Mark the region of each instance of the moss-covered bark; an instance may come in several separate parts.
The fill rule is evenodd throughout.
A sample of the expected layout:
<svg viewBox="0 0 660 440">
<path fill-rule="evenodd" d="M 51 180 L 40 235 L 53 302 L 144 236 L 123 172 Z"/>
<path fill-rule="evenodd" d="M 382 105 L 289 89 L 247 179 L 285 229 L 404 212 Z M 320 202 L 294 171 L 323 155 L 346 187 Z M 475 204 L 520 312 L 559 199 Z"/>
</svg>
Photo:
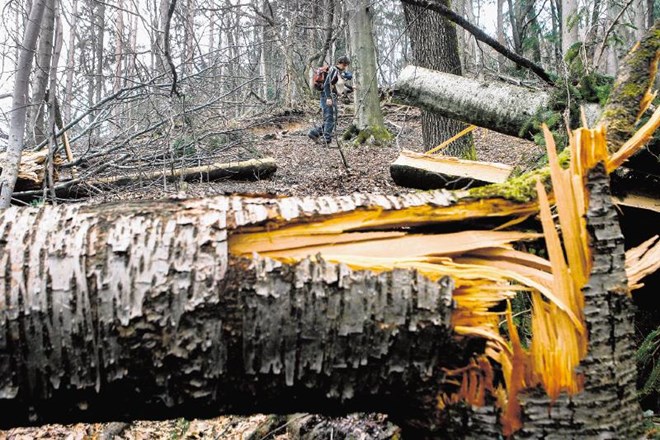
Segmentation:
<svg viewBox="0 0 660 440">
<path fill-rule="evenodd" d="M 628 53 L 623 62 L 604 110 L 601 121 L 607 128 L 608 149 L 612 152 L 617 151 L 622 144 L 630 138 L 636 129 L 636 124 L 650 97 L 649 93 L 655 82 L 658 60 L 660 56 L 660 22 L 656 22 L 646 35 L 633 50 Z"/>
</svg>

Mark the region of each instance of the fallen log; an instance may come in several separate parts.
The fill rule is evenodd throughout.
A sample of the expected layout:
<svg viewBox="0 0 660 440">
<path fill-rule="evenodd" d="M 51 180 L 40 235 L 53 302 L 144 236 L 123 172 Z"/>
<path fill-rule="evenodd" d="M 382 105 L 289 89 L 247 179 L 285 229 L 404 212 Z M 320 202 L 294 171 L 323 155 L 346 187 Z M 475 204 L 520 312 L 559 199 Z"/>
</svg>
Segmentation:
<svg viewBox="0 0 660 440">
<path fill-rule="evenodd" d="M 220 163 L 184 168 L 172 168 L 156 171 L 128 173 L 128 174 L 92 179 L 77 178 L 72 180 L 61 180 L 55 185 L 54 189 L 57 196 L 63 198 L 84 197 L 94 193 L 93 188 L 103 188 L 127 185 L 134 183 L 165 178 L 169 181 L 176 180 L 182 180 L 192 182 L 201 182 L 216 181 L 225 179 L 242 180 L 256 180 L 269 178 L 277 170 L 277 166 L 273 158 L 268 157 L 235 162 Z M 14 198 L 25 199 L 42 195 L 41 191 L 25 190 L 15 193 Z"/>
<path fill-rule="evenodd" d="M 270 157 L 233 162 L 218 162 L 210 164 L 184 168 L 173 168 L 156 171 L 130 173 L 126 174 L 94 179 L 88 182 L 93 185 L 106 185 L 119 186 L 142 180 L 150 180 L 164 178 L 171 180 L 178 179 L 186 181 L 193 181 L 204 182 L 224 179 L 247 180 L 258 180 L 268 178 L 278 169 L 274 159 Z"/>
<path fill-rule="evenodd" d="M 333 412 L 381 407 L 383 411 L 416 421 L 422 408 L 435 408 L 435 398 L 442 374 L 440 367 L 461 365 L 468 351 L 450 337 L 451 281 L 447 278 L 433 281 L 414 271 L 402 269 L 378 274 L 311 259 L 289 267 L 273 261 L 228 256 L 227 232 L 269 222 L 305 222 L 332 212 L 350 214 L 359 207 L 372 213 L 387 211 L 372 220 L 380 224 L 398 223 L 393 198 L 356 196 L 349 198 L 247 200 L 223 197 L 192 201 L 124 202 L 93 207 L 84 205 L 34 208 L 9 208 L 0 219 L 0 237 L 12 237 L 0 246 L 0 266 L 5 267 L 0 288 L 2 319 L 0 326 L 0 423 L 3 427 L 52 421 L 160 418 L 186 415 L 200 417 L 222 412 L 297 411 Z M 433 200 L 440 211 L 455 204 L 452 196 L 440 192 L 423 196 L 400 197 L 395 204 L 425 213 Z M 417 220 L 424 223 L 438 216 L 432 211 Z M 530 206 L 519 205 L 509 212 L 526 212 Z"/>
<path fill-rule="evenodd" d="M 400 186 L 419 189 L 461 189 L 471 187 L 476 187 L 494 183 L 502 183 L 511 175 L 513 168 L 507 165 L 487 162 L 463 160 L 453 157 L 422 154 L 404 150 L 400 154 L 396 161 L 390 165 L 390 173 L 395 183 Z"/>
<path fill-rule="evenodd" d="M 548 93 L 503 83 L 480 81 L 469 78 L 410 65 L 403 69 L 398 78 L 393 93 L 393 99 L 398 102 L 418 107 L 431 112 L 470 124 L 489 129 L 508 135 L 531 138 L 535 133 L 521 133 L 521 129 L 542 109 L 547 108 L 550 97 Z"/>
<path fill-rule="evenodd" d="M 483 82 L 410 65 L 402 71 L 394 88 L 394 100 L 434 112 L 455 119 L 506 134 L 531 139 L 539 134 L 533 123 L 540 112 L 552 110 L 559 116 L 563 109 L 555 102 L 552 109 L 548 108 L 553 90 L 545 92 L 517 87 L 495 81 Z M 660 51 L 659 22 L 654 25 L 643 39 L 625 56 L 609 98 L 597 123 L 607 128 L 608 148 L 611 153 L 617 151 L 636 131 L 645 112 L 650 106 L 655 96 L 651 93 L 655 80 Z M 657 197 L 657 183 L 660 178 L 660 163 L 657 159 L 658 146 L 656 139 L 649 139 L 650 145 L 621 167 L 613 178 L 613 189 L 623 198 L 630 196 Z M 652 188 L 639 193 L 634 187 Z M 427 188 L 434 188 L 430 183 Z"/>
<path fill-rule="evenodd" d="M 393 197 L 361 195 L 319 199 L 218 197 L 202 200 L 137 201 L 98 205 L 7 209 L 0 217 L 0 267 L 5 267 L 0 282 L 0 422 L 4 427 L 49 421 L 128 419 L 140 417 L 209 416 L 224 412 L 274 412 L 313 411 L 330 414 L 359 410 L 386 412 L 416 439 L 460 432 L 474 434 L 513 429 L 509 419 L 498 420 L 496 409 L 484 405 L 484 385 L 465 385 L 469 406 L 438 411 L 438 397 L 452 394 L 454 379 L 473 356 L 494 351 L 500 337 L 492 335 L 501 318 L 488 312 L 500 309 L 517 283 L 529 283 L 539 289 L 567 320 L 561 328 L 581 322 L 544 283 L 548 263 L 512 250 L 507 243 L 536 238 L 534 233 L 483 230 L 436 234 L 445 222 L 522 218 L 538 211 L 537 201 L 524 203 L 501 199 L 474 199 L 469 193 L 437 191 Z M 628 311 L 620 234 L 607 189 L 607 179 L 602 166 L 585 178 L 590 189 L 586 221 L 593 240 L 594 265 L 584 311 L 590 330 L 590 355 L 584 363 L 584 392 L 554 402 L 533 388 L 508 395 L 525 409 L 518 428 L 531 435 L 545 432 L 578 434 L 593 432 L 629 438 L 640 430 L 641 414 L 634 400 L 634 363 L 630 354 L 632 321 Z M 511 271 L 523 262 L 532 264 L 519 275 Z M 440 399 L 448 409 L 453 398 Z M 597 400 L 602 408 L 594 412 L 592 402 Z M 493 369 L 483 362 L 474 367 Z M 612 412 L 623 416 L 611 421 Z"/>
</svg>

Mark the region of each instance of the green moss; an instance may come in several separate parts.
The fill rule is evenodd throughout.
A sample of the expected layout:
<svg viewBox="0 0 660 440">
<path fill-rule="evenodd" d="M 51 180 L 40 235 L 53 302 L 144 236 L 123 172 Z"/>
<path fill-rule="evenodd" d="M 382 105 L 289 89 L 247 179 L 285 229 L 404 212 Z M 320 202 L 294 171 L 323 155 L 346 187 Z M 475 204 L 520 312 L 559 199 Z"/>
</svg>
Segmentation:
<svg viewBox="0 0 660 440">
<path fill-rule="evenodd" d="M 535 186 L 538 178 L 545 186 L 547 191 L 551 191 L 550 178 L 550 173 L 548 168 L 544 168 L 539 170 L 535 170 L 517 177 L 511 178 L 505 182 L 500 184 L 494 184 L 476 188 L 469 190 L 469 195 L 476 198 L 504 198 L 512 201 L 524 203 L 536 200 L 537 194 Z"/>
<path fill-rule="evenodd" d="M 393 139 L 393 135 L 383 126 L 372 126 L 358 131 L 353 142 L 357 145 L 367 143 L 365 142 L 370 142 L 376 145 L 383 145 L 389 142 Z M 346 133 L 344 136 L 344 140 L 348 140 L 353 137 L 346 138 Z"/>
<path fill-rule="evenodd" d="M 646 92 L 656 79 L 652 67 L 656 61 L 657 54 L 660 50 L 660 30 L 656 24 L 653 30 L 642 39 L 637 49 L 627 54 L 618 75 L 618 81 L 614 84 L 611 95 L 601 119 L 605 124 L 608 130 L 608 149 L 612 152 L 617 150 L 634 133 L 641 104 Z"/>
<path fill-rule="evenodd" d="M 583 64 L 583 55 L 584 45 L 576 42 L 567 52 L 565 58 L 568 68 L 568 77 L 561 79 L 557 78 L 554 82 L 558 85 L 551 91 L 548 106 L 541 109 L 524 124 L 519 133 L 520 137 L 531 139 L 539 145 L 545 145 L 544 139 L 541 129 L 542 124 L 545 123 L 553 134 L 561 151 L 567 143 L 568 138 L 564 121 L 564 114 L 568 110 L 570 116 L 569 125 L 571 129 L 581 126 L 580 115 L 580 107 L 587 103 L 598 103 L 602 106 L 607 100 L 612 90 L 614 79 L 594 71 L 590 71 Z"/>
<path fill-rule="evenodd" d="M 538 179 L 544 184 L 547 193 L 552 191 L 549 166 L 541 168 L 540 167 L 526 173 L 512 177 L 503 183 L 474 188 L 469 191 L 469 195 L 476 198 L 503 198 L 517 202 L 529 202 L 537 199 L 537 194 L 535 186 Z M 570 165 L 570 153 L 569 149 L 564 149 L 558 156 L 559 165 L 565 169 Z M 538 162 L 544 161 L 547 166 L 547 154 Z"/>
</svg>

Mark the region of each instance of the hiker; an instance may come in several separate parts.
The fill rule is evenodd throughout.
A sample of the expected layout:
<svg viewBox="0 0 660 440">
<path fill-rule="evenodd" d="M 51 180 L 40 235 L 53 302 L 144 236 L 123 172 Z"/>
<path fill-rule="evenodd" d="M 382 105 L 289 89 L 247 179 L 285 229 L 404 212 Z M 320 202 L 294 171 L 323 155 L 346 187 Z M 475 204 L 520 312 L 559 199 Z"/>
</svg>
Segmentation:
<svg viewBox="0 0 660 440">
<path fill-rule="evenodd" d="M 347 80 L 352 79 L 352 74 L 345 69 L 350 65 L 350 59 L 346 56 L 340 56 L 337 60 L 335 65 L 329 68 L 322 87 L 320 101 L 320 105 L 323 115 L 323 125 L 315 127 L 308 132 L 308 137 L 316 142 L 323 142 L 327 145 L 331 142 L 336 123 L 338 111 L 337 99 L 338 97 L 336 85 L 340 75 Z"/>
</svg>

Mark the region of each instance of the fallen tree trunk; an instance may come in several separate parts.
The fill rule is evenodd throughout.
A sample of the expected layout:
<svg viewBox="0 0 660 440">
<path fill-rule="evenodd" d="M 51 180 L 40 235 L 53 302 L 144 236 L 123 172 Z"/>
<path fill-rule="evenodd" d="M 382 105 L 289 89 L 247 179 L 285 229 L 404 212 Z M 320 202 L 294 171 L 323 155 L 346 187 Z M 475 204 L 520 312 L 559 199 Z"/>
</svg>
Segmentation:
<svg viewBox="0 0 660 440">
<path fill-rule="evenodd" d="M 358 410 L 386 412 L 417 439 L 468 428 L 471 434 L 499 431 L 496 414 L 486 409 L 462 414 L 458 422 L 437 410 L 438 393 L 443 389 L 444 372 L 462 367 L 473 354 L 484 351 L 485 340 L 453 335 L 455 291 L 451 277 L 434 280 L 413 269 L 365 271 L 309 257 L 291 265 L 257 257 L 246 259 L 239 256 L 249 251 L 251 234 L 262 230 L 267 241 L 271 231 L 317 228 L 320 223 L 367 235 L 461 219 L 527 216 L 537 210 L 535 203 L 472 199 L 466 194 L 439 191 L 395 197 L 357 195 L 349 197 L 308 199 L 248 199 L 225 197 L 188 201 L 145 201 L 86 206 L 11 208 L 0 216 L 0 236 L 7 238 L 0 247 L 0 264 L 4 269 L 0 286 L 0 413 L 2 426 L 58 421 L 185 417 L 206 417 L 224 412 L 317 412 L 332 414 Z M 604 427 L 585 410 L 571 410 L 591 432 L 611 431 L 624 437 L 638 430 L 639 413 L 629 401 L 607 401 L 610 409 L 625 403 L 628 418 Z M 524 424 L 531 434 L 543 429 L 549 420 L 547 401 L 529 407 L 536 416 Z M 626 372 L 626 381 L 600 381 L 596 391 L 622 393 L 632 385 Z M 623 349 L 630 349 L 627 330 L 619 339 L 618 320 L 604 321 Z M 608 191 L 598 187 L 589 206 L 607 205 Z M 617 271 L 606 289 L 625 288 Z M 606 209 L 605 235 L 617 222 Z M 600 294 L 608 294 L 599 283 L 593 288 Z M 286 234 L 273 243 L 286 246 Z M 594 360 L 604 355 L 595 344 Z M 602 214 L 597 207 L 587 221 Z M 608 259 L 619 257 L 606 248 Z M 599 260 L 601 249 L 595 248 L 594 259 Z M 486 239 L 482 247 L 496 246 Z"/>
<path fill-rule="evenodd" d="M 513 168 L 503 164 L 463 160 L 452 157 L 421 154 L 404 150 L 390 166 L 390 173 L 395 183 L 401 186 L 420 189 L 436 189 L 441 188 L 458 189 L 481 186 L 494 183 L 502 183 L 511 175 Z"/>
<path fill-rule="evenodd" d="M 267 157 L 259 159 L 253 159 L 245 161 L 221 163 L 216 163 L 194 167 L 170 169 L 160 171 L 140 172 L 94 179 L 86 179 L 78 178 L 68 181 L 60 181 L 54 188 L 55 194 L 61 198 L 84 197 L 97 192 L 93 189 L 99 187 L 103 188 L 127 185 L 138 182 L 165 178 L 169 181 L 178 180 L 204 182 L 227 179 L 240 180 L 256 180 L 269 178 L 277 170 L 277 166 L 273 158 Z M 21 199 L 29 199 L 36 196 L 41 196 L 44 192 L 33 190 L 26 190 L 15 193 L 14 197 Z"/>
<path fill-rule="evenodd" d="M 302 411 L 330 412 L 379 408 L 415 420 L 421 408 L 433 408 L 442 368 L 466 361 L 450 335 L 451 281 L 433 282 L 408 269 L 376 274 L 318 261 L 309 261 L 291 267 L 265 260 L 230 259 L 227 252 L 227 229 L 264 220 L 268 217 L 307 213 L 351 210 L 350 200 L 344 199 L 341 205 L 328 205 L 329 199 L 243 203 L 237 198 L 219 198 L 198 201 L 126 202 L 97 206 L 74 206 L 7 209 L 0 218 L 0 236 L 8 238 L 0 249 L 0 265 L 5 268 L 0 285 L 2 317 L 0 324 L 0 425 L 7 426 L 54 421 L 96 420 L 216 415 L 221 412 Z M 392 204 L 387 198 L 355 197 L 352 205 L 376 206 L 375 201 Z M 426 200 L 413 197 L 400 202 L 421 206 Z M 436 193 L 433 198 L 449 206 L 449 198 Z"/>
<path fill-rule="evenodd" d="M 521 129 L 534 117 L 539 110 L 548 107 L 549 97 L 548 93 L 500 83 L 487 82 L 409 65 L 400 74 L 395 86 L 393 97 L 396 101 L 421 108 L 441 115 L 509 135 L 530 138 L 536 133 L 521 133 Z"/>
<path fill-rule="evenodd" d="M 231 162 L 222 163 L 218 162 L 210 164 L 184 168 L 166 169 L 162 171 L 144 172 L 140 172 L 95 179 L 87 182 L 92 185 L 108 185 L 119 186 L 142 180 L 149 180 L 161 178 L 166 178 L 170 180 L 178 179 L 186 181 L 199 181 L 204 182 L 225 179 L 248 180 L 256 180 L 268 178 L 277 170 L 277 166 L 273 158 L 267 157 L 259 159 L 253 159 L 245 161 Z"/>
</svg>

